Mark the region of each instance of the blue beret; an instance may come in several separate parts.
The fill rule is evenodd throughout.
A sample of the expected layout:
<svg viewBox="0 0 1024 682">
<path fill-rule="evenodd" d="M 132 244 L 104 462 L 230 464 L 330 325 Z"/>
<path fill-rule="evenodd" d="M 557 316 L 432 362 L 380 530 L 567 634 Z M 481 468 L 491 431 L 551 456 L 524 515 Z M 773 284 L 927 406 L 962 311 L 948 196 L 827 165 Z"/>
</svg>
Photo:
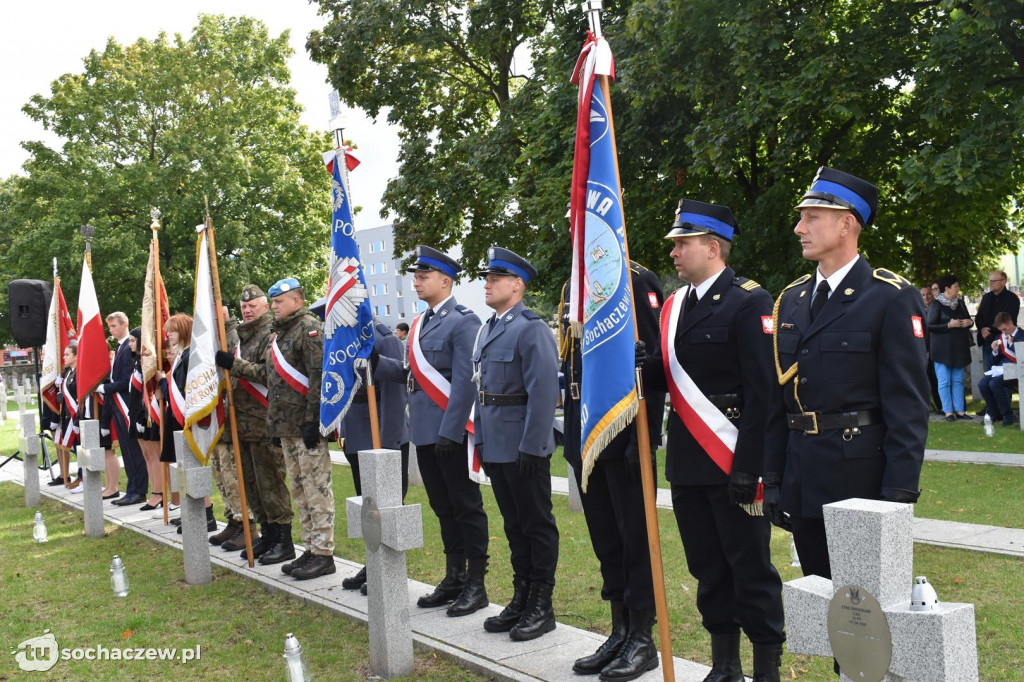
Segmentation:
<svg viewBox="0 0 1024 682">
<path fill-rule="evenodd" d="M 274 298 L 284 293 L 295 290 L 301 290 L 302 288 L 298 280 L 290 277 L 279 280 L 270 287 L 268 294 L 269 298 Z"/>
</svg>

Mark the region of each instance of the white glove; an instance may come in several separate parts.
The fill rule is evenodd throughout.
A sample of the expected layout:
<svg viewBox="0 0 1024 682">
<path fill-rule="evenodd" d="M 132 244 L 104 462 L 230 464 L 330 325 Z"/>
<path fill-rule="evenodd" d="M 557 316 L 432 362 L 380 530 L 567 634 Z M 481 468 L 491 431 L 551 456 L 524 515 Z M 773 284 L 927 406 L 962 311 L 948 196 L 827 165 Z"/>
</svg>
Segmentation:
<svg viewBox="0 0 1024 682">
<path fill-rule="evenodd" d="M 100 431 L 101 436 L 109 436 L 110 434 L 110 430 L 105 428 L 101 428 Z"/>
<path fill-rule="evenodd" d="M 144 432 L 145 428 L 143 424 L 139 423 L 136 424 L 136 429 L 139 434 L 145 433 Z"/>
<path fill-rule="evenodd" d="M 59 426 L 59 422 L 50 422 L 49 427 L 50 431 L 54 431 L 58 430 Z"/>
<path fill-rule="evenodd" d="M 105 394 L 105 389 L 104 384 L 99 384 L 95 390 L 96 390 L 96 392 L 102 395 Z"/>
<path fill-rule="evenodd" d="M 63 382 L 63 378 L 59 376 L 57 377 L 56 377 L 54 381 L 54 386 L 59 389 Z"/>
</svg>

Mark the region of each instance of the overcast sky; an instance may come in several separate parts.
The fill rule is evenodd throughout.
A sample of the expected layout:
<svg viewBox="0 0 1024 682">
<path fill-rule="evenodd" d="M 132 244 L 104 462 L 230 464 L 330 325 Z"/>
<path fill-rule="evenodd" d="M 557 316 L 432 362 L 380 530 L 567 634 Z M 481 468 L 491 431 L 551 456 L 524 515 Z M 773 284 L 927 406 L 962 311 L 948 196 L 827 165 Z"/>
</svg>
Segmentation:
<svg viewBox="0 0 1024 682">
<path fill-rule="evenodd" d="M 19 145 L 24 140 L 42 140 L 52 147 L 60 143 L 20 110 L 33 94 L 49 94 L 50 83 L 62 74 L 83 71 L 82 59 L 93 49 L 102 49 L 110 36 L 122 44 L 134 43 L 140 37 L 155 39 L 159 31 L 189 35 L 200 13 L 252 16 L 265 22 L 273 36 L 290 29 L 290 42 L 295 52 L 289 64 L 299 103 L 305 108 L 301 121 L 312 128 L 327 129 L 329 116 L 327 68 L 310 60 L 304 46 L 309 31 L 323 26 L 325 21 L 306 0 L 173 0 L 169 2 L 150 2 L 143 0 L 53 0 L 21 2 L 5 1 L 0 17 L 0 60 L 4 73 L 0 83 L 0 178 L 19 173 L 28 154 Z M 345 111 L 345 137 L 357 144 L 362 165 L 350 175 L 353 203 L 365 209 L 355 218 L 357 228 L 372 227 L 388 222 L 379 217 L 380 200 L 388 180 L 397 173 L 398 140 L 395 130 L 382 119 L 377 123 L 357 111 Z"/>
</svg>

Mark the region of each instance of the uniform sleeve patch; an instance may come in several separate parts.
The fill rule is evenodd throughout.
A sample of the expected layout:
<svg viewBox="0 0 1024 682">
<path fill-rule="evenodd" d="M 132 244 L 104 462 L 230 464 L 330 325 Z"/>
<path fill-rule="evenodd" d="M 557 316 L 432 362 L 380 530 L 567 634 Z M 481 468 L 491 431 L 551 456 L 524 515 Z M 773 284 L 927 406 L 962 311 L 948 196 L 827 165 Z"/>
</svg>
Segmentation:
<svg viewBox="0 0 1024 682">
<path fill-rule="evenodd" d="M 656 292 L 648 292 L 648 298 L 650 305 L 652 309 L 658 309 L 660 305 Z"/>
<path fill-rule="evenodd" d="M 913 332 L 915 337 L 920 338 L 924 338 L 923 321 L 921 316 L 911 316 L 911 320 Z"/>
<path fill-rule="evenodd" d="M 761 316 L 762 328 L 764 333 L 770 335 L 773 333 L 774 328 L 774 324 L 773 317 L 769 315 L 765 316 Z"/>
<path fill-rule="evenodd" d="M 318 331 L 316 330 L 311 330 L 308 332 L 308 336 L 311 337 L 315 337 L 318 335 Z"/>
</svg>

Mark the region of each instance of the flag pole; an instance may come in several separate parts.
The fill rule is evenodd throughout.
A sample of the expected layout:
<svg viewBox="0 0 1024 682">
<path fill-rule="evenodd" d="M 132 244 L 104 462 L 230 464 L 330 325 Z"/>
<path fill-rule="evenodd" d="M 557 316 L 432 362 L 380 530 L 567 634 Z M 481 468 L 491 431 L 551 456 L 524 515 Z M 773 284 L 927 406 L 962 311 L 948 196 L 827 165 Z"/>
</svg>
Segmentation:
<svg viewBox="0 0 1024 682">
<path fill-rule="evenodd" d="M 664 583 L 664 574 L 656 500 L 656 492 L 653 468 L 649 454 L 651 450 L 649 426 L 640 370 L 636 368 L 635 373 L 636 388 L 639 404 L 635 425 L 637 433 L 647 532 L 660 647 L 662 656 L 661 665 L 665 682 L 674 682 L 675 678 L 671 642 L 670 622 Z M 620 206 L 624 206 L 621 194 L 621 176 L 619 172 L 618 158 L 609 84 L 607 75 L 597 75 L 608 111 L 608 120 L 619 195 Z M 600 12 L 604 3 L 600 0 L 585 0 L 581 6 L 588 17 L 592 33 L 597 37 L 601 37 Z M 623 211 L 623 239 L 628 268 L 629 250 L 625 227 L 625 216 Z M 631 277 L 626 278 L 634 311 L 637 307 Z M 634 341 L 640 340 L 635 312 L 633 322 Z"/>
<path fill-rule="evenodd" d="M 60 311 L 58 306 L 54 318 L 50 320 L 54 328 L 55 334 L 54 338 L 57 339 L 56 357 L 57 376 L 63 380 L 63 355 L 61 351 L 62 341 L 60 333 L 61 329 Z M 68 483 L 70 463 L 70 451 L 63 448 L 58 438 L 55 443 L 61 470 L 61 474 L 66 486 Z M 60 279 L 58 273 L 57 257 L 53 257 L 53 276 L 54 280 L 53 295 L 56 296 L 60 288 Z M 40 386 L 39 400 L 42 401 L 42 391 Z M 69 428 L 73 426 L 73 419 L 69 424 Z M 55 401 L 55 405 L 60 403 Z"/>
<path fill-rule="evenodd" d="M 152 232 L 151 248 L 154 266 L 155 330 L 155 347 L 157 368 L 162 371 L 164 367 L 163 354 L 162 301 L 162 281 L 159 268 L 159 241 L 158 234 L 160 227 L 159 219 L 160 213 L 158 209 L 154 207 L 151 211 L 151 223 L 150 228 Z M 161 462 L 163 486 L 163 519 L 164 525 L 169 525 L 169 515 L 168 508 L 171 502 L 170 477 L 169 462 Z M 165 397 L 161 391 L 159 403 L 160 416 L 159 425 L 159 435 L 160 449 L 162 454 L 165 435 Z M 173 378 L 166 374 L 168 389 Z"/>
<path fill-rule="evenodd" d="M 223 370 L 225 374 L 232 442 L 239 492 L 243 528 L 248 565 L 251 569 L 254 565 L 251 533 L 240 451 L 240 447 L 230 370 Z M 214 301 L 221 351 L 227 351 L 227 340 L 214 237 L 214 231 L 207 204 L 207 212 L 204 220 L 214 292 Z"/>
</svg>

